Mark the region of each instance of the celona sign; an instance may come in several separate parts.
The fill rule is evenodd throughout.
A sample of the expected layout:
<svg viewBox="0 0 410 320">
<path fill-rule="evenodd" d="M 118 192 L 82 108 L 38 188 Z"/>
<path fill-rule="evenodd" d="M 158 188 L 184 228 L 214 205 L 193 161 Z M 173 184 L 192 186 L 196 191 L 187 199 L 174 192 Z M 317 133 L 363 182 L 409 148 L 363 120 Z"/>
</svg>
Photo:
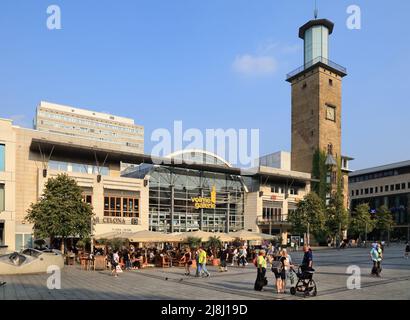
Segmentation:
<svg viewBox="0 0 410 320">
<path fill-rule="evenodd" d="M 194 203 L 195 209 L 215 209 L 216 207 L 216 187 L 214 186 L 213 185 L 210 198 L 206 197 L 192 197 L 191 200 Z"/>
</svg>

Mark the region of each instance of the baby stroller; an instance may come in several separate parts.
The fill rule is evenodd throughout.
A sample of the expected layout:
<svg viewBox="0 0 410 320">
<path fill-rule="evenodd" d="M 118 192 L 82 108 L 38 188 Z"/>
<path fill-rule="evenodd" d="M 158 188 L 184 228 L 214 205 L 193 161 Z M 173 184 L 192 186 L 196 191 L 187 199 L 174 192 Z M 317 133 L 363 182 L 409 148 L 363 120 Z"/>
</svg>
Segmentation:
<svg viewBox="0 0 410 320">
<path fill-rule="evenodd" d="M 316 296 L 317 294 L 317 287 L 315 282 L 313 279 L 313 275 L 315 271 L 312 267 L 308 270 L 302 271 L 302 266 L 300 266 L 299 265 L 297 273 L 292 267 L 291 272 L 296 275 L 297 279 L 296 285 L 290 289 L 291 295 L 295 295 L 299 292 L 303 293 L 305 297 L 310 296 Z"/>
</svg>

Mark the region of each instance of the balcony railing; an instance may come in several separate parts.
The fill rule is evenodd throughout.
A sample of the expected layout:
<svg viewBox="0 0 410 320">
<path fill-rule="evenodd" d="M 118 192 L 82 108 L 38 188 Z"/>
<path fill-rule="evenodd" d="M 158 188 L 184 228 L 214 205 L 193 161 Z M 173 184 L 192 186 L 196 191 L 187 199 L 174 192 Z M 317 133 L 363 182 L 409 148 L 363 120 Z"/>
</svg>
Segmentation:
<svg viewBox="0 0 410 320">
<path fill-rule="evenodd" d="M 318 57 L 307 63 L 293 71 L 288 74 L 287 75 L 286 79 L 288 80 L 303 71 L 311 67 L 316 64 L 321 63 L 326 65 L 344 74 L 347 74 L 347 69 L 339 64 L 335 63 L 330 60 L 323 57 Z"/>
<path fill-rule="evenodd" d="M 287 218 L 288 218 L 287 215 L 280 215 L 282 216 L 272 217 L 258 217 L 257 220 L 257 224 L 261 225 L 266 224 L 284 223 L 288 223 Z"/>
</svg>

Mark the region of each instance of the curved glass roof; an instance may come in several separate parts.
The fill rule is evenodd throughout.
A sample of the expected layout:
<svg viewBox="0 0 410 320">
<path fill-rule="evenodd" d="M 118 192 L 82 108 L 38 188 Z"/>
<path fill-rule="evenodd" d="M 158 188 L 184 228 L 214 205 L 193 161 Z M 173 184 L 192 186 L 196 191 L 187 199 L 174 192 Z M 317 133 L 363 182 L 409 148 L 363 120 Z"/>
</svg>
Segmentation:
<svg viewBox="0 0 410 320">
<path fill-rule="evenodd" d="M 180 160 L 185 163 L 196 164 L 201 164 L 216 165 L 223 166 L 231 168 L 232 166 L 231 164 L 221 157 L 211 152 L 205 150 L 195 149 L 190 149 L 186 150 L 177 151 L 165 157 Z"/>
</svg>

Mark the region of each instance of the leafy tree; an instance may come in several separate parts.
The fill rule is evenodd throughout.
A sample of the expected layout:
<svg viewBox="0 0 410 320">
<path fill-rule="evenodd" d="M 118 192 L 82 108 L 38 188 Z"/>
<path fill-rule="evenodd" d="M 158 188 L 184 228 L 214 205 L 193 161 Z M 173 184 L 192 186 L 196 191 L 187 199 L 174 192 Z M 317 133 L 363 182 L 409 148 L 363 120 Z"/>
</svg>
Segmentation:
<svg viewBox="0 0 410 320">
<path fill-rule="evenodd" d="M 367 233 L 371 233 L 374 229 L 376 225 L 376 221 L 372 219 L 370 212 L 370 208 L 368 204 L 364 203 L 357 206 L 354 211 L 350 221 L 349 228 L 351 233 L 360 237 L 363 234 Z"/>
<path fill-rule="evenodd" d="M 311 192 L 304 199 L 299 202 L 295 211 L 289 213 L 288 220 L 291 224 L 293 230 L 297 233 L 302 234 L 307 232 L 307 227 L 309 222 L 310 232 L 314 234 L 320 234 L 324 227 L 325 223 L 324 204 L 322 200 L 315 192 Z"/>
<path fill-rule="evenodd" d="M 391 211 L 386 207 L 388 206 L 383 205 L 377 210 L 376 215 L 376 228 L 379 230 L 382 235 L 392 230 L 395 223 L 392 216 Z"/>
<path fill-rule="evenodd" d="M 222 243 L 219 237 L 213 236 L 212 238 L 211 236 L 206 244 L 206 247 L 211 249 L 212 253 L 215 259 L 217 254 L 217 249 L 222 247 Z"/>
<path fill-rule="evenodd" d="M 341 160 L 339 157 L 336 162 L 337 162 L 336 181 L 336 191 L 332 195 L 326 210 L 326 230 L 329 236 L 337 238 L 341 240 L 343 236 L 340 232 L 348 228 L 349 220 L 349 215 L 344 205 L 344 198 L 342 185 L 343 181 L 343 176 L 341 170 Z"/>
<path fill-rule="evenodd" d="M 197 237 L 188 237 L 187 240 L 187 242 L 190 248 L 196 248 L 200 246 L 202 242 L 202 239 Z"/>
<path fill-rule="evenodd" d="M 55 178 L 51 178 L 46 182 L 44 192 L 39 201 L 33 205 L 33 202 L 28 210 L 27 220 L 34 224 L 34 229 L 35 237 L 40 238 L 50 238 L 61 237 L 62 241 L 61 246 L 61 251 L 64 252 L 64 248 L 65 238 L 72 237 L 86 238 L 90 236 L 91 230 L 91 221 L 93 214 L 91 206 L 83 201 L 82 196 L 82 192 L 76 181 L 65 174 L 60 174 Z"/>
</svg>

